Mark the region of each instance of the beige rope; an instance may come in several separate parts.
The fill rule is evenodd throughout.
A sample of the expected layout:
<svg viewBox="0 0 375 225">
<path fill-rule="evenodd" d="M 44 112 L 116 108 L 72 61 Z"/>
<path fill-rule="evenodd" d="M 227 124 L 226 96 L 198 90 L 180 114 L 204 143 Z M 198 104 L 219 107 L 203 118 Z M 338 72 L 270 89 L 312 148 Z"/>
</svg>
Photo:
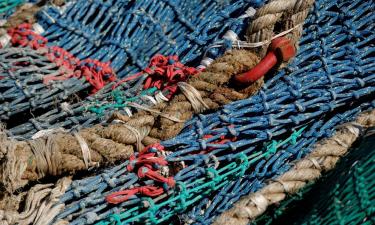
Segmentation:
<svg viewBox="0 0 375 225">
<path fill-rule="evenodd" d="M 56 215 L 63 210 L 64 206 L 63 204 L 57 204 L 60 198 L 65 192 L 65 191 L 69 186 L 71 182 L 71 178 L 67 177 L 64 177 L 57 182 L 56 185 L 52 184 L 38 184 L 31 188 L 27 195 L 23 212 L 0 210 L 0 224 L 5 225 L 13 225 L 11 224 L 26 225 L 30 224 L 37 225 L 42 225 L 49 224 Z"/>
<path fill-rule="evenodd" d="M 169 115 L 166 114 L 154 109 L 151 109 L 147 107 L 145 107 L 136 103 L 129 103 L 128 105 L 133 107 L 136 108 L 153 113 L 154 113 L 172 121 L 180 123 L 182 122 L 186 122 L 183 120 L 181 120 L 173 116 Z"/>
<path fill-rule="evenodd" d="M 310 9 L 314 2 L 314 0 L 274 0 L 265 5 L 259 9 L 257 11 L 252 22 L 250 24 L 247 30 L 247 38 L 249 43 L 258 42 L 262 42 L 267 40 L 271 40 L 274 35 L 280 31 L 293 29 L 287 33 L 288 37 L 294 40 L 296 43 L 302 33 L 302 26 L 297 26 L 303 23 Z M 267 46 L 263 46 L 261 49 L 257 50 L 261 57 L 264 55 L 267 49 Z M 275 24 L 280 24 L 282 27 L 275 27 Z"/>
<path fill-rule="evenodd" d="M 375 125 L 375 110 L 361 114 L 357 119 L 355 123 L 349 123 L 343 126 L 338 127 L 336 134 L 331 138 L 321 141 L 309 155 L 303 159 L 299 160 L 292 169 L 280 176 L 277 180 L 272 182 L 257 192 L 243 197 L 229 210 L 220 215 L 213 224 L 217 225 L 221 224 L 230 225 L 236 225 L 247 224 L 252 220 L 264 213 L 267 207 L 280 201 L 286 198 L 287 194 L 293 194 L 305 186 L 309 182 L 317 179 L 323 171 L 333 169 L 337 161 L 348 151 L 350 147 L 361 134 L 362 129 L 368 127 Z"/>
<path fill-rule="evenodd" d="M 136 140 L 136 146 L 138 151 L 142 150 L 142 146 L 143 146 L 141 142 L 141 140 L 142 140 L 144 136 L 142 135 L 141 134 L 139 130 L 131 126 L 126 124 L 124 121 L 120 120 L 116 119 L 118 120 L 114 120 L 114 122 L 116 122 L 120 123 L 124 126 L 130 131 L 132 132 Z"/>
<path fill-rule="evenodd" d="M 56 151 L 52 150 L 56 147 L 53 136 L 48 136 L 47 140 L 43 139 L 38 139 L 29 141 L 29 145 L 33 154 L 35 157 L 37 170 L 40 177 L 44 177 L 46 172 L 49 174 L 54 175 L 58 174 L 58 167 L 60 163 L 61 159 L 61 157 L 56 156 Z"/>
</svg>

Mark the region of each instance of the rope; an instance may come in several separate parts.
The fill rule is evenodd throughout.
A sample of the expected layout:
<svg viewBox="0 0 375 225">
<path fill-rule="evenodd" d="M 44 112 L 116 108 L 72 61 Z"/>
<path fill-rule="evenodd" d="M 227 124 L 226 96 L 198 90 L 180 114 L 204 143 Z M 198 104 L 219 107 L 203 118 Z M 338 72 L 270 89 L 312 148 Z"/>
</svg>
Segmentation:
<svg viewBox="0 0 375 225">
<path fill-rule="evenodd" d="M 64 205 L 59 203 L 59 199 L 69 186 L 71 182 L 70 178 L 65 177 L 61 179 L 55 184 L 38 184 L 31 188 L 28 192 L 26 196 L 25 205 L 23 211 L 19 213 L 20 212 L 14 211 L 0 210 L 0 224 L 25 224 L 42 225 L 49 224 L 54 217 L 63 209 Z"/>
<path fill-rule="evenodd" d="M 317 144 L 313 152 L 303 159 L 297 161 L 293 168 L 279 177 L 276 182 L 272 182 L 257 192 L 241 198 L 238 202 L 234 204 L 233 208 L 225 212 L 216 219 L 214 225 L 223 224 L 229 225 L 234 224 L 238 225 L 243 224 L 248 224 L 249 222 L 265 212 L 268 207 L 281 201 L 286 198 L 288 194 L 292 194 L 303 188 L 307 183 L 319 178 L 322 172 L 333 169 L 340 158 L 347 153 L 349 149 L 362 133 L 362 130 L 375 125 L 375 110 L 365 113 L 359 116 L 354 124 L 350 123 L 341 127 L 333 137 L 322 141 L 320 144 Z"/>
</svg>

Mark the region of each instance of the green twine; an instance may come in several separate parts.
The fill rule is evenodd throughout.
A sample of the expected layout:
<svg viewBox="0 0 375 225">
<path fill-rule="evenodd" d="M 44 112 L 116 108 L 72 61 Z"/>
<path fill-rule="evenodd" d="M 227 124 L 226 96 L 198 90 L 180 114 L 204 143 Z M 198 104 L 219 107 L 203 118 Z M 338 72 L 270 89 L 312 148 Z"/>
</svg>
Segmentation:
<svg viewBox="0 0 375 225">
<path fill-rule="evenodd" d="M 3 13 L 25 2 L 23 1 L 25 0 L 2 0 L 2 2 L 0 4 L 0 13 Z"/>
<path fill-rule="evenodd" d="M 103 116 L 105 111 L 108 109 L 122 109 L 128 106 L 128 103 L 137 101 L 137 100 L 146 95 L 153 95 L 158 89 L 155 87 L 154 87 L 141 91 L 139 95 L 132 97 L 128 98 L 124 96 L 122 91 L 116 89 L 111 92 L 112 99 L 113 99 L 112 103 L 105 103 L 97 101 L 94 102 L 92 106 L 88 107 L 88 110 L 98 115 L 99 116 Z"/>
<path fill-rule="evenodd" d="M 230 180 L 234 180 L 245 175 L 246 170 L 256 161 L 262 158 L 267 157 L 277 152 L 277 149 L 290 142 L 292 144 L 296 144 L 297 139 L 307 127 L 303 127 L 297 131 L 293 132 L 290 137 L 281 142 L 273 141 L 267 145 L 264 150 L 251 155 L 247 156 L 242 152 L 236 156 L 236 161 L 229 164 L 217 170 L 211 167 L 206 169 L 207 176 L 196 180 L 189 184 L 185 184 L 182 182 L 177 182 L 175 190 L 171 197 L 162 202 L 158 203 L 150 202 L 149 200 L 150 206 L 146 210 L 142 212 L 140 207 L 135 207 L 120 214 L 119 217 L 115 217 L 111 216 L 112 220 L 99 222 L 97 225 L 109 225 L 113 220 L 118 221 L 117 218 L 123 219 L 122 224 L 130 223 L 139 221 L 140 218 L 149 218 L 149 220 L 143 221 L 141 222 L 154 224 L 166 221 L 176 213 L 180 213 L 209 194 L 221 188 L 230 182 Z M 170 212 L 158 220 L 155 216 L 156 210 L 168 205 L 172 209 Z"/>
</svg>

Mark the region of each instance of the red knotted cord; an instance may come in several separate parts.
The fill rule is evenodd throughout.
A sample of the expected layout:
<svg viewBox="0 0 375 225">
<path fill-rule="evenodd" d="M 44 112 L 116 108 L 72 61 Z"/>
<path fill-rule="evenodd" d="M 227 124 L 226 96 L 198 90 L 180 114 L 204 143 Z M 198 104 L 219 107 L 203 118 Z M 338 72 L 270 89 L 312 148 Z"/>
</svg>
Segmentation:
<svg viewBox="0 0 375 225">
<path fill-rule="evenodd" d="M 115 192 L 105 197 L 106 201 L 113 204 L 118 204 L 127 200 L 131 197 L 137 194 L 143 195 L 146 196 L 153 197 L 161 195 L 164 191 L 163 188 L 159 187 L 151 186 L 141 186 L 143 187 L 139 187 L 121 191 Z"/>
<path fill-rule="evenodd" d="M 11 37 L 11 42 L 13 46 L 21 46 L 23 47 L 28 46 L 36 50 L 46 48 L 46 57 L 57 65 L 63 68 L 60 75 L 54 76 L 44 76 L 43 83 L 47 84 L 51 81 L 58 80 L 65 80 L 74 77 L 80 78 L 84 77 L 92 86 L 92 93 L 95 93 L 102 88 L 108 83 L 117 80 L 114 72 L 110 66 L 110 62 L 102 62 L 92 59 L 80 60 L 64 49 L 56 46 L 48 47 L 46 45 L 48 40 L 42 36 L 34 32 L 31 24 L 22 24 L 14 28 L 9 29 L 8 33 Z"/>
<path fill-rule="evenodd" d="M 189 76 L 197 74 L 199 71 L 194 68 L 185 66 L 185 65 L 178 61 L 178 56 L 165 56 L 158 54 L 151 58 L 149 65 L 141 72 L 135 74 L 122 80 L 115 84 L 112 88 L 114 89 L 123 83 L 137 78 L 143 75 L 147 75 L 144 85 L 144 89 L 148 89 L 154 87 L 158 89 L 163 91 L 168 90 L 167 98 L 171 98 L 173 94 L 177 91 L 177 83 L 183 81 L 187 80 Z"/>
<path fill-rule="evenodd" d="M 36 33 L 32 30 L 32 25 L 30 24 L 25 23 L 17 26 L 8 30 L 8 33 L 11 37 L 11 42 L 14 47 L 21 46 L 23 47 L 28 46 L 34 49 L 38 49 L 41 47 L 45 47 L 48 41 L 46 38 Z"/>
<path fill-rule="evenodd" d="M 168 164 L 164 157 L 158 156 L 158 152 L 165 150 L 163 145 L 158 144 L 154 144 L 145 148 L 137 154 L 134 154 L 130 157 L 129 164 L 126 169 L 131 172 L 138 168 L 137 175 L 140 179 L 147 178 L 168 187 L 175 187 L 175 181 L 173 177 L 165 177 L 161 175 L 159 171 L 154 169 L 160 166 L 165 166 Z M 113 193 L 105 197 L 108 203 L 117 204 L 127 200 L 131 197 L 138 194 L 153 197 L 158 196 L 164 193 L 165 189 L 161 187 L 151 186 L 143 186 Z"/>
</svg>

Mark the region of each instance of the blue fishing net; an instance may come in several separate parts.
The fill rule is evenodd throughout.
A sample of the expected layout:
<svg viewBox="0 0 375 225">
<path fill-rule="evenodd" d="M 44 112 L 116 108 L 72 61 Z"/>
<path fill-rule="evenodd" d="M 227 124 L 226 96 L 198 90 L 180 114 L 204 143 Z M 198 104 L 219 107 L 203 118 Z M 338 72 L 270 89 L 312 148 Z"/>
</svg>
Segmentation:
<svg viewBox="0 0 375 225">
<path fill-rule="evenodd" d="M 265 1 L 255 0 L 247 1 L 243 0 L 219 1 L 212 0 L 206 1 L 198 0 L 160 1 L 154 0 L 146 1 L 113 0 L 105 1 L 95 0 L 97 1 L 78 1 L 70 5 L 62 12 L 53 6 L 39 12 L 39 22 L 45 29 L 44 36 L 49 40 L 51 45 L 56 45 L 64 48 L 79 58 L 85 58 L 89 57 L 103 61 L 110 61 L 120 78 L 137 72 L 146 67 L 151 57 L 157 54 L 172 55 L 177 54 L 183 63 L 194 62 L 201 59 L 206 47 L 222 37 L 227 30 L 232 30 L 238 34 L 245 26 L 247 18 L 239 18 L 250 7 L 258 7 Z"/>
<path fill-rule="evenodd" d="M 7 121 L 11 117 L 23 113 L 38 110 L 44 110 L 50 108 L 69 97 L 71 95 L 87 88 L 89 84 L 85 83 L 84 79 L 80 79 L 74 78 L 66 80 L 58 81 L 48 84 L 44 84 L 44 78 L 51 76 L 59 76 L 64 73 L 63 68 L 58 66 L 45 56 L 45 52 L 33 50 L 28 48 L 5 48 L 0 50 L 0 120 Z M 12 124 L 16 124 L 21 120 L 18 117 L 18 121 Z"/>
<path fill-rule="evenodd" d="M 335 126 L 352 120 L 362 111 L 375 108 L 374 41 L 375 37 L 374 28 L 373 2 L 336 0 L 338 1 L 318 0 L 305 25 L 304 35 L 300 43 L 299 53 L 293 62 L 266 83 L 260 92 L 251 98 L 231 103 L 214 113 L 197 116 L 185 124 L 185 129 L 176 137 L 161 143 L 169 151 L 166 156 L 170 169 L 169 175 L 174 177 L 177 186 L 173 189 L 165 189 L 166 193 L 152 199 L 136 195 L 117 205 L 106 203 L 105 198 L 108 194 L 121 190 L 148 185 L 161 185 L 151 180 L 137 178 L 137 174 L 127 170 L 128 161 L 111 169 L 104 170 L 101 174 L 72 182 L 66 193 L 61 197 L 60 202 L 65 204 L 65 208 L 54 220 L 66 220 L 74 224 L 89 224 L 102 220 L 100 224 L 119 223 L 157 223 L 165 221 L 175 222 L 179 220 L 187 223 L 208 224 L 221 212 L 227 209 L 243 195 L 259 190 L 267 180 L 275 178 L 290 169 L 294 160 L 302 158 L 311 151 L 316 142 L 333 134 Z M 173 167 L 181 169 L 172 172 Z"/>
<path fill-rule="evenodd" d="M 259 0 L 243 1 L 144 1 L 118 1 L 112 0 L 107 2 L 97 1 L 78 1 L 68 3 L 64 9 L 49 6 L 40 12 L 38 22 L 44 27 L 45 31 L 42 35 L 48 38 L 50 46 L 60 46 L 82 59 L 91 58 L 103 61 L 109 61 L 119 77 L 131 75 L 145 68 L 151 57 L 158 53 L 168 55 L 177 54 L 180 60 L 190 66 L 198 66 L 201 58 L 205 55 L 214 59 L 232 45 L 226 41 L 220 40 L 225 32 L 231 30 L 241 36 L 249 17 L 243 16 L 246 9 L 259 7 L 264 2 Z M 141 76 L 118 87 L 114 93 L 112 89 L 112 84 L 105 87 L 98 93 L 78 103 L 71 103 L 68 108 L 63 108 L 59 105 L 48 112 L 10 129 L 9 135 L 20 138 L 28 138 L 40 130 L 57 128 L 61 127 L 65 129 L 78 129 L 99 123 L 105 123 L 109 116 L 116 110 L 126 115 L 137 110 L 126 106 L 121 108 L 112 106 L 131 101 L 146 106 L 156 104 L 148 97 L 154 97 L 158 93 L 156 89 L 143 90 L 141 86 L 146 76 Z M 222 43 L 222 48 L 207 48 L 212 43 Z"/>
</svg>

